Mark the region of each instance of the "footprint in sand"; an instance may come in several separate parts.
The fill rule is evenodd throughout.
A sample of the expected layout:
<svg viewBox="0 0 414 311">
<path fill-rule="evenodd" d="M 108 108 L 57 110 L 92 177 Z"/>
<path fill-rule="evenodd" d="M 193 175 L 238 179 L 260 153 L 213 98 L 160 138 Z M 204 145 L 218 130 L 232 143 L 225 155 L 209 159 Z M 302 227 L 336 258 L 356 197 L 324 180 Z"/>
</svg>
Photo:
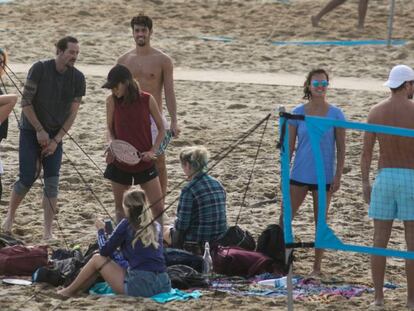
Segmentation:
<svg viewBox="0 0 414 311">
<path fill-rule="evenodd" d="M 241 104 L 232 104 L 228 106 L 227 109 L 243 109 L 247 108 L 247 105 Z"/>
</svg>

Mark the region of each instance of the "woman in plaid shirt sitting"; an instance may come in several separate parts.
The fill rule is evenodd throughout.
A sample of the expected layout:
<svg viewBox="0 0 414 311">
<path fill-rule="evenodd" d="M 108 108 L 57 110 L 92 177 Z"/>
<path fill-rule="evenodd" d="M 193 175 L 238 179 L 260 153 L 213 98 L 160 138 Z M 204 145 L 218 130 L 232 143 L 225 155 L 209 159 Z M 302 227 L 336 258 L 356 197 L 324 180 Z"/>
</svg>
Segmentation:
<svg viewBox="0 0 414 311">
<path fill-rule="evenodd" d="M 205 242 L 214 242 L 219 236 L 225 232 L 227 228 L 226 217 L 226 194 L 225 190 L 220 182 L 211 176 L 207 174 L 208 156 L 208 152 L 206 148 L 202 146 L 185 147 L 180 154 L 180 159 L 182 168 L 189 181 L 182 189 L 177 211 L 177 218 L 174 225 L 173 242 L 173 247 L 185 249 L 196 254 L 202 253 Z"/>
</svg>

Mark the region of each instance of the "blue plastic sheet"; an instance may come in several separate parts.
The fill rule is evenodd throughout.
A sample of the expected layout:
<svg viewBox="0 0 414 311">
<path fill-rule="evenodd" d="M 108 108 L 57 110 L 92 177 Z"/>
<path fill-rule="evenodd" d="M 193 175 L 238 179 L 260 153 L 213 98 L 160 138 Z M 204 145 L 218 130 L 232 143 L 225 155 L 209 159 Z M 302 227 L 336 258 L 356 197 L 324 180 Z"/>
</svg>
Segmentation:
<svg viewBox="0 0 414 311">
<path fill-rule="evenodd" d="M 274 41 L 270 44 L 280 46 L 294 45 L 313 46 L 327 45 L 344 46 L 351 46 L 374 45 L 386 45 L 388 44 L 387 40 L 350 40 L 346 41 Z M 405 45 L 407 41 L 399 39 L 394 39 L 396 40 L 391 40 L 390 45 Z"/>
</svg>

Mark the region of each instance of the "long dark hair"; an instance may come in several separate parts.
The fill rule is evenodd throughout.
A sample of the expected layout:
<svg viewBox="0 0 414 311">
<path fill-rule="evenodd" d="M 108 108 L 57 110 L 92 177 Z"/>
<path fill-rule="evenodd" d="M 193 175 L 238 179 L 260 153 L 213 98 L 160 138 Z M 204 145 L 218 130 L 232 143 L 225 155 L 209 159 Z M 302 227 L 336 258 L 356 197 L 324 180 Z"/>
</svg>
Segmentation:
<svg viewBox="0 0 414 311">
<path fill-rule="evenodd" d="M 328 82 L 329 82 L 329 76 L 327 72 L 323 69 L 319 68 L 318 69 L 314 69 L 309 72 L 306 79 L 304 83 L 304 89 L 303 87 L 304 94 L 303 99 L 309 100 L 312 96 L 310 89 L 310 86 L 313 75 L 319 74 L 323 74 L 325 75 Z"/>
<path fill-rule="evenodd" d="M 139 95 L 141 92 L 139 84 L 134 78 L 123 81 L 122 83 L 126 83 L 127 85 L 126 93 L 124 94 L 123 98 L 119 99 L 114 95 L 113 96 L 115 102 L 118 103 L 134 104 L 138 99 L 139 102 L 140 97 Z"/>
</svg>

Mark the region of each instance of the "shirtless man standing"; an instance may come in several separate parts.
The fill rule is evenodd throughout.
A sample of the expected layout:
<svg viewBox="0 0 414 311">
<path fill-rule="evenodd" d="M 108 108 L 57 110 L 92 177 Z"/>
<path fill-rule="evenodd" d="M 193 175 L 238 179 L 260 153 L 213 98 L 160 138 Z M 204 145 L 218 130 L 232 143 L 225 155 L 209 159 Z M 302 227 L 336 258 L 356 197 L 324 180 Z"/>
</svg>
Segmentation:
<svg viewBox="0 0 414 311">
<path fill-rule="evenodd" d="M 414 138 L 393 135 L 379 134 L 371 132 L 365 132 L 361 164 L 364 200 L 370 205 L 368 216 L 374 220 L 374 247 L 386 248 L 390 237 L 394 218 L 404 221 L 405 237 L 408 251 L 414 251 Z M 412 100 L 414 92 L 414 70 L 404 65 L 398 65 L 393 68 L 385 85 L 391 89 L 391 96 L 373 107 L 368 114 L 368 123 L 371 123 L 403 128 L 414 129 L 414 104 Z M 371 255 L 371 269 L 375 292 L 374 305 L 381 306 L 385 303 L 383 291 L 386 257 L 382 256 Z M 414 310 L 414 260 L 406 260 L 407 290 L 407 305 L 410 310 Z M 379 158 L 378 167 L 379 171 L 371 191 L 369 176 L 374 146 L 377 139 L 379 143 Z"/>
<path fill-rule="evenodd" d="M 176 103 L 173 80 L 173 64 L 172 60 L 168 55 L 157 49 L 151 47 L 150 42 L 152 31 L 152 22 L 151 18 L 145 15 L 140 14 L 132 18 L 131 22 L 132 34 L 136 44 L 136 47 L 120 57 L 117 62 L 127 67 L 131 72 L 133 76 L 139 83 L 142 90 L 151 94 L 157 102 L 159 110 L 162 115 L 162 93 L 164 88 L 166 104 L 169 114 L 171 123 L 170 128 L 174 136 L 178 136 L 180 131 L 177 124 L 176 109 Z M 160 182 L 163 195 L 166 196 L 167 186 L 167 176 L 165 155 L 163 154 L 157 157 L 156 164 L 159 174 Z M 157 129 L 155 124 L 152 119 L 152 125 L 151 125 L 153 141 L 157 135 Z M 168 128 L 167 121 L 163 115 L 164 127 Z"/>
</svg>

